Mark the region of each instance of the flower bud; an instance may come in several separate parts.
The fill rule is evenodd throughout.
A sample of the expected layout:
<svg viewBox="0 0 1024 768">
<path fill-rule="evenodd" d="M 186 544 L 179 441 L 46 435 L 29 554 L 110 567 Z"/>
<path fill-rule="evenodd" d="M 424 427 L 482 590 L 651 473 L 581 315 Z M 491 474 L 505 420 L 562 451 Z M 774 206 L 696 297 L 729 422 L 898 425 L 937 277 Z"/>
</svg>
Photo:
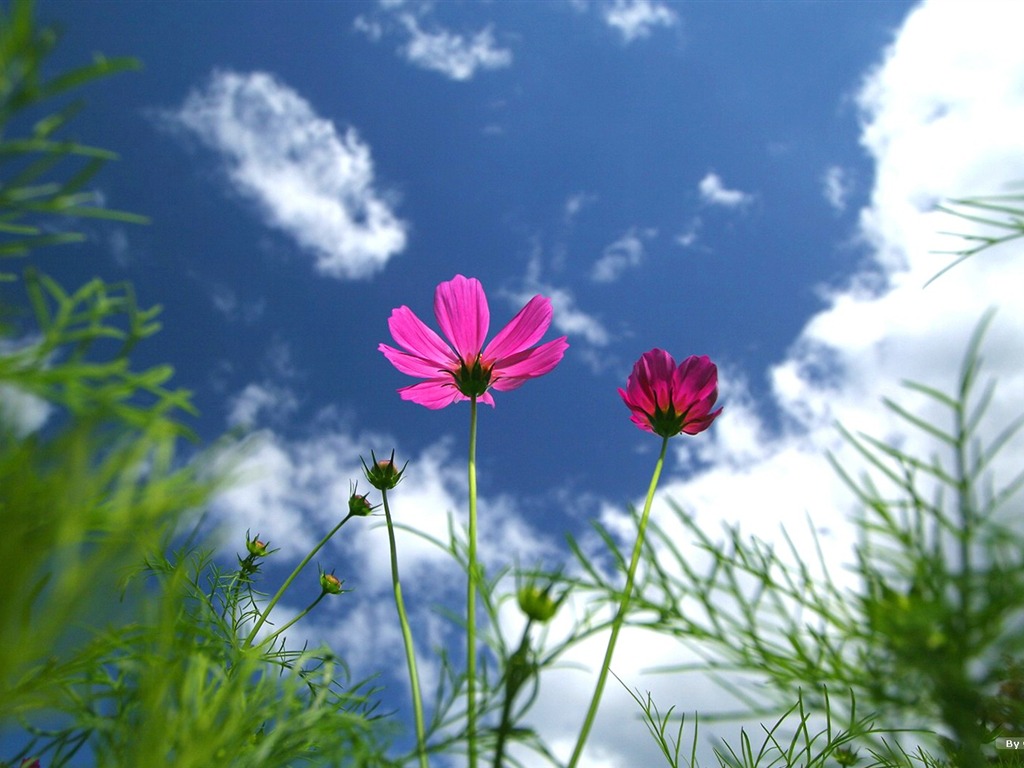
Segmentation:
<svg viewBox="0 0 1024 768">
<path fill-rule="evenodd" d="M 348 504 L 350 516 L 369 516 L 375 507 L 369 501 L 367 495 L 361 495 L 357 493 L 357 484 L 350 486 L 350 496 Z"/>
<path fill-rule="evenodd" d="M 335 594 L 340 594 L 343 590 L 342 588 L 343 582 L 340 580 L 332 573 L 321 572 L 320 577 L 320 581 L 321 587 L 324 593 Z"/>
<path fill-rule="evenodd" d="M 564 597 L 556 599 L 551 597 L 551 587 L 542 589 L 531 582 L 518 589 L 517 594 L 517 601 L 520 608 L 528 618 L 541 623 L 545 623 L 554 617 Z"/>
<path fill-rule="evenodd" d="M 267 555 L 269 543 L 259 540 L 259 534 L 252 538 L 250 538 L 247 530 L 246 539 L 246 547 L 249 554 L 255 557 L 263 557 Z"/>
<path fill-rule="evenodd" d="M 361 457 L 367 480 L 377 489 L 384 491 L 395 487 L 401 479 L 405 470 L 405 466 L 399 471 L 394 461 L 394 449 L 390 458 L 378 460 L 371 451 L 372 465 L 368 467 Z"/>
</svg>

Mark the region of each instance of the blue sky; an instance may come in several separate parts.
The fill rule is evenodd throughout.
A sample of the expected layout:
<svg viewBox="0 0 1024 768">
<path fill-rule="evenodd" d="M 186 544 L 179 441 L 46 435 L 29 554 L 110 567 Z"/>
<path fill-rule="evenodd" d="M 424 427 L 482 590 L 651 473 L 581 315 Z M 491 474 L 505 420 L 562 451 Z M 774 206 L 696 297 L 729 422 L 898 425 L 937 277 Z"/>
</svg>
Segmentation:
<svg viewBox="0 0 1024 768">
<path fill-rule="evenodd" d="M 720 365 L 723 415 L 706 435 L 676 441 L 662 487 L 712 526 L 735 521 L 768 538 L 811 517 L 841 551 L 846 499 L 823 459 L 826 449 L 841 452 L 834 421 L 889 438 L 897 434 L 876 403 L 908 377 L 947 387 L 968 333 L 987 305 L 1000 305 L 988 360 L 1018 404 L 1023 390 L 1021 259 L 993 251 L 922 290 L 922 284 L 944 264 L 938 230 L 965 228 L 931 209 L 943 197 L 997 193 L 1023 178 L 1024 58 L 1011 34 L 1024 14 L 1013 2 L 660 2 L 656 0 L 551 0 L 547 2 L 120 2 L 41 0 L 40 15 L 66 28 L 55 65 L 79 64 L 95 53 L 139 56 L 145 69 L 93 86 L 75 136 L 121 153 L 97 182 L 105 203 L 153 217 L 148 227 L 89 224 L 89 243 L 39 255 L 43 267 L 71 281 L 92 276 L 134 280 L 142 303 L 164 305 L 164 332 L 140 351 L 143 361 L 171 361 L 202 412 L 195 427 L 209 441 L 233 426 L 247 428 L 246 481 L 217 501 L 214 515 L 235 538 L 252 527 L 293 558 L 339 515 L 361 455 L 396 450 L 411 465 L 394 505 L 405 522 L 442 534 L 447 514 L 465 515 L 464 461 L 468 406 L 435 412 L 399 400 L 394 389 L 410 383 L 377 352 L 391 309 L 405 303 L 431 324 L 433 287 L 457 273 L 480 278 L 489 295 L 494 332 L 537 292 L 552 297 L 556 313 L 549 339 L 566 333 L 571 346 L 559 368 L 481 410 L 481 522 L 485 553 L 498 568 L 510 555 L 564 561 L 563 533 L 585 536 L 589 518 L 599 518 L 629 539 L 623 508 L 644 493 L 658 440 L 634 428 L 616 392 L 640 353 L 659 345 L 678 357 L 707 353 Z M 345 609 L 310 622 L 308 638 L 354 648 L 361 631 L 378 633 L 381 646 L 353 663 L 367 670 L 402 652 L 388 604 L 383 533 L 366 526 L 343 537 L 323 564 L 359 587 Z M 625 694 L 610 695 L 588 766 L 623 766 L 652 750 Z M 538 708 L 556 746 L 571 738 L 592 684 L 586 674 L 566 672 Z M 439 554 L 409 538 L 402 546 L 412 598 L 430 596 L 428 584 L 461 588 Z M 647 678 L 627 636 L 616 670 L 684 709 L 719 703 L 705 685 L 686 701 L 673 681 Z M 440 621 L 420 613 L 421 649 L 447 637 Z M 639 638 L 646 659 L 675 659 L 681 650 Z"/>
</svg>

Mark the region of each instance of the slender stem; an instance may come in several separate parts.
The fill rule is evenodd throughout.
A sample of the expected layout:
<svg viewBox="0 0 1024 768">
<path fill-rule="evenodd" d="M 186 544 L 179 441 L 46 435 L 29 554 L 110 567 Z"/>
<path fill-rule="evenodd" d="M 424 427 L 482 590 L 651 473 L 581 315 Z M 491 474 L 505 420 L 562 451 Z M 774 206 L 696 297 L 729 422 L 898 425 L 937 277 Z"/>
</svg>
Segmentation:
<svg viewBox="0 0 1024 768">
<path fill-rule="evenodd" d="M 529 641 L 529 635 L 533 620 L 528 618 L 519 646 L 509 659 L 506 675 L 505 694 L 497 737 L 493 764 L 493 768 L 502 768 L 505 745 L 508 735 L 512 729 L 511 719 L 513 702 L 523 684 L 528 680 L 530 675 L 528 670 L 530 646 Z"/>
<path fill-rule="evenodd" d="M 242 648 L 250 647 L 256 635 L 268 618 L 270 613 L 277 603 L 294 580 L 316 554 L 340 529 L 354 514 L 350 513 L 337 524 L 306 556 L 296 567 L 275 594 L 245 639 Z"/>
<path fill-rule="evenodd" d="M 261 645 L 269 644 L 273 640 L 308 614 L 324 597 L 328 593 L 325 591 L 321 591 L 320 595 L 308 606 L 300 613 L 289 622 L 261 641 Z"/>
<path fill-rule="evenodd" d="M 639 525 L 637 537 L 634 546 L 624 589 L 618 611 L 613 620 L 611 632 L 595 690 L 573 753 L 567 768 L 575 768 L 581 756 L 590 731 L 593 725 L 604 689 L 618 636 L 625 619 L 629 603 L 644 539 L 653 498 L 663 466 L 669 437 L 664 437 L 661 450 L 650 483 Z"/>
<path fill-rule="evenodd" d="M 477 717 L 475 691 L 476 675 L 476 590 L 477 568 L 477 499 L 476 466 L 477 396 L 471 396 L 471 407 L 468 470 L 469 514 L 468 533 L 468 566 L 466 620 L 467 659 L 466 665 L 467 706 L 468 768 L 477 768 Z"/>
<path fill-rule="evenodd" d="M 413 640 L 401 590 L 398 565 L 396 541 L 388 501 L 387 489 L 382 489 L 382 497 L 389 539 L 393 587 L 396 606 L 404 643 L 410 682 L 417 740 L 417 753 L 421 768 L 428 768 L 423 710 Z"/>
</svg>

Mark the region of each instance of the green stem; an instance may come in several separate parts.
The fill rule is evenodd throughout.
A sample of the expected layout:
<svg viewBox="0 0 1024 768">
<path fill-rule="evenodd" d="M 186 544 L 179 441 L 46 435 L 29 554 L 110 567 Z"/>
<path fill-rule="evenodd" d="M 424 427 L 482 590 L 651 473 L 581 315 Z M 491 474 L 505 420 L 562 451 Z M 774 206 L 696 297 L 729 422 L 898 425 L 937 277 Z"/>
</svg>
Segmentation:
<svg viewBox="0 0 1024 768">
<path fill-rule="evenodd" d="M 341 520 L 306 556 L 297 566 L 275 594 L 243 642 L 243 649 L 251 646 L 256 635 L 268 618 L 272 610 L 294 580 L 316 554 L 340 529 L 354 514 L 350 513 Z"/>
<path fill-rule="evenodd" d="M 289 622 L 261 641 L 261 645 L 267 645 L 277 637 L 304 617 L 322 600 L 327 593 L 326 591 L 321 591 L 320 595 L 308 606 L 300 613 Z"/>
<path fill-rule="evenodd" d="M 508 736 L 512 729 L 511 719 L 513 702 L 521 687 L 529 678 L 528 670 L 530 649 L 529 640 L 529 635 L 533 620 L 528 618 L 519 646 L 509 659 L 506 675 L 505 695 L 498 732 L 493 764 L 493 768 L 502 768 L 505 745 Z"/>
<path fill-rule="evenodd" d="M 567 768 L 575 768 L 580 758 L 596 716 L 608 674 L 618 636 L 624 622 L 630 600 L 636 572 L 643 545 L 646 529 L 654 495 L 663 466 L 669 438 L 665 436 L 648 490 L 627 574 L 627 578 L 618 611 L 613 620 L 611 632 L 596 687 L 573 753 L 569 762 Z"/>
<path fill-rule="evenodd" d="M 467 557 L 468 557 L 466 642 L 467 648 L 466 674 L 467 694 L 467 708 L 468 768 L 477 768 L 477 718 L 475 692 L 476 674 L 476 608 L 477 530 L 476 440 L 477 426 L 477 398 L 473 395 L 470 399 L 471 407 L 469 446 L 468 474 L 469 512 Z"/>
<path fill-rule="evenodd" d="M 417 753 L 421 768 L 428 768 L 424 719 L 413 640 L 403 600 L 399 574 L 396 543 L 393 524 L 388 502 L 387 489 L 382 489 L 382 497 L 389 539 L 393 587 L 396 606 L 404 643 L 411 689 L 417 740 Z"/>
</svg>

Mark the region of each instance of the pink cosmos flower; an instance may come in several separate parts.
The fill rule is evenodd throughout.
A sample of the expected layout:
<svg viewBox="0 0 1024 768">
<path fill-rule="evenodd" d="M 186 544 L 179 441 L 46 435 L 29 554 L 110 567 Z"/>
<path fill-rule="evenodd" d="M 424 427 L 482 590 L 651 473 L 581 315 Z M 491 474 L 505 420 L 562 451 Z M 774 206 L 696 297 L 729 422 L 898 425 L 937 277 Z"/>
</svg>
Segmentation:
<svg viewBox="0 0 1024 768">
<path fill-rule="evenodd" d="M 722 410 L 711 411 L 717 399 L 717 368 L 707 356 L 690 356 L 677 367 L 673 358 L 664 350 L 656 348 L 643 354 L 635 364 L 625 390 L 619 389 L 619 394 L 632 413 L 631 420 L 641 429 L 665 437 L 670 437 L 681 433 L 696 434 L 708 428 Z"/>
<path fill-rule="evenodd" d="M 378 348 L 400 372 L 426 380 L 397 390 L 402 398 L 432 409 L 439 409 L 474 396 L 481 402 L 495 406 L 489 390 L 508 391 L 519 387 L 527 380 L 550 372 L 561 360 L 568 345 L 565 336 L 538 346 L 533 346 L 546 332 L 551 322 L 552 310 L 550 299 L 537 295 L 484 347 L 490 316 L 485 294 L 478 279 L 456 275 L 452 280 L 440 283 L 435 291 L 434 312 L 439 326 L 449 341 L 443 339 L 426 325 L 405 305 L 394 309 L 388 322 L 392 336 L 402 350 L 381 343 Z"/>
</svg>

